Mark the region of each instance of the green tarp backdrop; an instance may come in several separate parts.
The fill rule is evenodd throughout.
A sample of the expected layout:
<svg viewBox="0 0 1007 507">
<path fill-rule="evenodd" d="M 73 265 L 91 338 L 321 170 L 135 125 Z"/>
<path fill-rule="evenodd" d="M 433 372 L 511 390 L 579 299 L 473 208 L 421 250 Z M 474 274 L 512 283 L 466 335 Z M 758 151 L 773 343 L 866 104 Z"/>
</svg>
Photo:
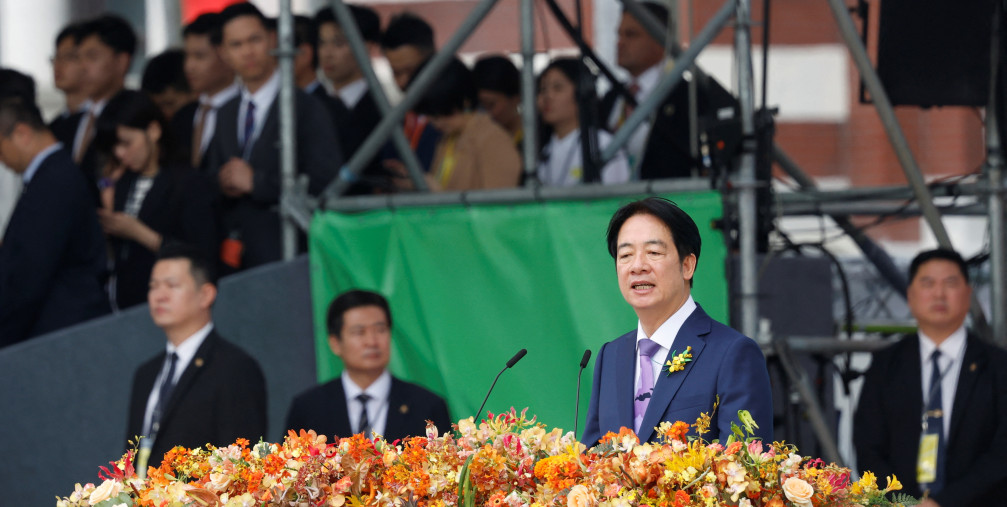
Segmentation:
<svg viewBox="0 0 1007 507">
<path fill-rule="evenodd" d="M 607 223 L 614 211 L 631 198 L 584 201 L 556 201 L 509 205 L 462 205 L 396 209 L 350 214 L 316 213 L 309 236 L 318 374 L 321 383 L 336 377 L 343 367 L 328 347 L 325 326 L 326 307 L 335 295 L 352 287 L 379 291 L 389 299 L 393 317 L 391 372 L 401 378 L 419 383 L 448 399 L 453 421 L 474 415 L 496 374 L 521 347 L 528 350 L 527 356 L 501 377 L 485 408 L 495 414 L 513 407 L 536 415 L 548 425 L 573 430 L 577 368 L 586 347 L 596 353 L 603 343 L 637 327 L 635 315 L 619 293 L 613 260 L 608 254 L 605 239 Z M 721 234 L 710 223 L 721 216 L 721 196 L 715 192 L 666 195 L 689 213 L 700 227 L 703 243 L 692 295 L 712 317 L 724 322 L 727 316 L 726 251 Z M 578 428 L 582 429 L 591 387 L 594 359 L 584 373 Z"/>
</svg>

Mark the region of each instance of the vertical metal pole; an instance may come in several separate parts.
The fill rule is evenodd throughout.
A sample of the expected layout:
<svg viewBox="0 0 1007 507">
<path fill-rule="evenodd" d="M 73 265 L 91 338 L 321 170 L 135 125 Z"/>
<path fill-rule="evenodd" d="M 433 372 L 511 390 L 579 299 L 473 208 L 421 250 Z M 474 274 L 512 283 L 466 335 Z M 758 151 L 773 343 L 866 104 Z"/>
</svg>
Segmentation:
<svg viewBox="0 0 1007 507">
<path fill-rule="evenodd" d="M 485 18 L 498 0 L 481 0 L 472 9 L 469 14 L 447 42 L 428 62 L 414 78 L 401 102 L 396 105 L 382 119 L 371 134 L 360 147 L 351 160 L 352 167 L 356 167 L 355 159 L 368 160 L 374 156 L 394 129 L 400 128 L 400 123 L 408 110 L 414 107 L 426 92 L 465 41 Z M 339 176 L 327 186 L 320 197 L 323 206 L 325 201 L 342 193 L 351 183 L 355 176 L 354 174 L 345 174 L 350 171 L 345 166 Z"/>
<path fill-rule="evenodd" d="M 720 32 L 723 27 L 729 22 L 734 11 L 734 0 L 726 0 L 722 6 L 707 23 L 690 45 L 680 56 L 671 70 L 661 78 L 654 90 L 638 105 L 619 130 L 615 132 L 612 139 L 602 152 L 602 163 L 610 161 L 628 141 L 633 132 L 657 109 L 671 91 L 681 80 L 686 69 L 692 65 L 698 55 Z M 624 6 L 638 19 L 649 19 L 636 14 L 632 0 L 625 0 Z M 659 31 L 659 41 L 667 41 L 664 33 Z M 649 12 L 641 9 L 646 16 L 650 16 Z"/>
<path fill-rule="evenodd" d="M 992 339 L 1001 346 L 1007 344 L 1007 280 L 1007 250 L 1005 250 L 1004 213 L 1004 185 L 1003 176 L 1004 162 L 997 115 L 999 94 L 997 88 L 1000 67 L 999 63 L 1000 43 L 1000 7 L 996 9 L 991 47 L 991 74 L 989 99 L 986 111 L 986 137 L 987 153 L 986 166 L 990 192 L 988 199 L 988 208 L 990 235 Z"/>
<path fill-rule="evenodd" d="M 280 160 L 282 182 L 281 193 L 281 203 L 294 197 L 296 167 L 295 110 L 295 86 L 293 72 L 294 47 L 293 42 L 293 20 L 291 0 L 281 0 L 279 21 L 278 25 L 279 49 L 278 53 L 280 78 L 279 102 L 280 122 Z M 291 260 L 297 255 L 297 226 L 287 211 L 281 206 L 282 251 L 284 260 Z"/>
<path fill-rule="evenodd" d="M 953 248 L 939 211 L 934 204 L 932 197 L 895 115 L 892 105 L 860 39 L 844 0 L 828 0 L 839 29 L 867 88 L 897 157 L 909 183 L 913 190 L 922 213 L 941 247 L 949 249 Z M 990 338 L 990 330 L 983 311 L 974 293 L 970 310 L 973 328 L 979 335 L 986 339 Z"/>
<path fill-rule="evenodd" d="M 534 75 L 534 35 L 533 0 L 520 0 L 521 45 L 522 59 L 522 85 L 521 96 L 522 118 L 522 152 L 526 177 L 526 186 L 533 186 L 536 181 L 535 176 L 537 169 L 536 145 L 538 136 L 536 130 L 536 91 Z"/>
<path fill-rule="evenodd" d="M 369 90 L 376 103 L 381 114 L 386 116 L 391 110 L 391 106 L 378 78 L 373 69 L 365 41 L 349 9 L 342 0 L 331 0 L 331 7 L 348 42 L 355 58 L 367 82 Z M 392 129 L 391 134 L 393 143 L 407 170 L 416 189 L 422 192 L 428 191 L 428 187 L 424 178 L 421 165 L 415 153 L 412 149 L 402 129 Z M 348 160 L 346 166 L 357 175 L 368 159 Z M 358 166 L 350 165 L 355 162 Z"/>
<path fill-rule="evenodd" d="M 756 246 L 757 224 L 756 193 L 756 147 L 754 123 L 754 98 L 750 30 L 750 0 L 736 0 L 735 55 L 738 72 L 738 91 L 743 138 L 739 164 L 734 186 L 739 192 L 737 201 L 739 226 L 741 296 L 741 320 L 740 327 L 743 334 L 758 340 L 758 291 Z"/>
</svg>

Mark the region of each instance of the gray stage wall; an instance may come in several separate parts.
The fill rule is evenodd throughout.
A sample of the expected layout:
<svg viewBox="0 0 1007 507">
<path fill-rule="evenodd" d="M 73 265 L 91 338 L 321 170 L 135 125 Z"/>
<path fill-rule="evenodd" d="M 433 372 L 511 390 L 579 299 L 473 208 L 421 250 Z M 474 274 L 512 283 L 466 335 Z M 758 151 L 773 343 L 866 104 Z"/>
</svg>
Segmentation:
<svg viewBox="0 0 1007 507">
<path fill-rule="evenodd" d="M 55 506 L 55 497 L 71 493 L 75 483 L 98 482 L 98 467 L 120 457 L 125 448 L 126 415 L 133 374 L 139 364 L 164 350 L 165 336 L 151 323 L 146 305 L 0 350 L 0 492 L 0 505 Z M 258 360 L 266 375 L 269 416 L 267 441 L 278 441 L 285 432 L 283 424 L 292 396 L 316 384 L 308 258 L 303 256 L 289 263 L 277 263 L 227 278 L 221 284 L 214 312 L 215 326 L 224 337 L 242 347 Z"/>
</svg>

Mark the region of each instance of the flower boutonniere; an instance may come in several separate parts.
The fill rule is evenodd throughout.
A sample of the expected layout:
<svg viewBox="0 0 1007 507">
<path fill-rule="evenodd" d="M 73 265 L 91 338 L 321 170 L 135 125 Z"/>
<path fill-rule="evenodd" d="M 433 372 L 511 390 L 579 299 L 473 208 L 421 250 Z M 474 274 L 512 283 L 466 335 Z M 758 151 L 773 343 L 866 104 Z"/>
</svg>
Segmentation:
<svg viewBox="0 0 1007 507">
<path fill-rule="evenodd" d="M 691 346 L 689 346 L 681 353 L 677 353 L 673 350 L 672 352 L 673 356 L 671 360 L 666 362 L 665 369 L 668 376 L 675 372 L 684 370 L 686 364 L 692 361 Z"/>
</svg>

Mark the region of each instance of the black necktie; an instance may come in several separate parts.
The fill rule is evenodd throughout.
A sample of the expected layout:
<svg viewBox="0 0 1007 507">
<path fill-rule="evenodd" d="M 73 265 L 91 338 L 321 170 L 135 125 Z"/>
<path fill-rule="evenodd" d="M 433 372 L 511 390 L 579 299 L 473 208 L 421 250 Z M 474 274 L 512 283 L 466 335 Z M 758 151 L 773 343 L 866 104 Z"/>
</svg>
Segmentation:
<svg viewBox="0 0 1007 507">
<path fill-rule="evenodd" d="M 369 435 L 371 431 L 371 425 L 367 410 L 367 403 L 371 398 L 371 396 L 362 393 L 355 398 L 361 403 L 361 413 L 357 427 L 357 433 L 362 433 L 369 438 Z"/>
<path fill-rule="evenodd" d="M 938 359 L 941 355 L 939 350 L 935 350 L 931 356 L 932 372 L 929 390 L 930 395 L 927 405 L 927 426 L 938 435 L 937 462 L 935 480 L 930 484 L 929 489 L 931 495 L 940 491 L 944 485 L 945 475 L 945 466 L 946 444 L 944 434 L 941 381 L 942 377 L 939 366 Z"/>
<path fill-rule="evenodd" d="M 159 396 L 152 416 L 151 425 L 151 432 L 156 434 L 159 430 L 160 420 L 167 405 L 175 384 L 174 379 L 176 365 L 178 357 L 175 352 L 166 357 L 168 364 L 167 372 L 163 379 L 159 388 Z"/>
</svg>

